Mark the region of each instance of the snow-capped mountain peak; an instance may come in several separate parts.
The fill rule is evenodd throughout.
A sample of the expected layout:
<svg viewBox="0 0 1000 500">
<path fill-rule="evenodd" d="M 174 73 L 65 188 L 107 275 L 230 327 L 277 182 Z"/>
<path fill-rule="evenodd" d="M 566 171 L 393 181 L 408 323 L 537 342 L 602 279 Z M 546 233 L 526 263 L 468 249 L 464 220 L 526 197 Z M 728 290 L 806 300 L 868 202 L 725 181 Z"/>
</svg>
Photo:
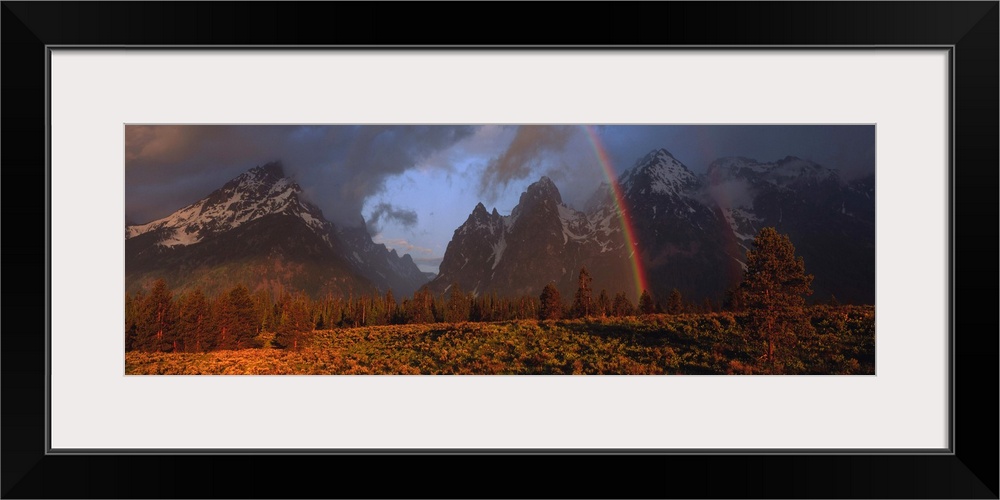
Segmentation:
<svg viewBox="0 0 1000 500">
<path fill-rule="evenodd" d="M 434 293 L 443 293 L 456 282 L 464 291 L 536 296 L 544 284 L 554 281 L 562 294 L 572 296 L 578 285 L 577 273 L 584 265 L 592 275 L 594 287 L 630 294 L 634 301 L 638 294 L 629 264 L 641 261 L 652 295 L 661 299 L 674 287 L 688 296 L 719 301 L 743 274 L 747 250 L 762 227 L 776 227 L 794 237 L 815 272 L 818 294 L 834 292 L 860 300 L 871 300 L 857 283 L 867 283 L 873 272 L 873 245 L 874 237 L 874 178 L 854 187 L 835 182 L 837 172 L 803 159 L 790 156 L 767 164 L 741 157 L 718 159 L 706 175 L 696 175 L 664 148 L 649 152 L 618 178 L 619 187 L 601 183 L 580 212 L 564 204 L 552 179 L 541 178 L 525 190 L 509 216 L 489 215 L 485 206 L 478 205 L 448 245 L 438 275 L 428 286 Z M 855 271 L 839 265 L 842 253 L 859 268 Z M 499 220 L 495 227 L 485 222 Z"/>
<path fill-rule="evenodd" d="M 623 173 L 619 181 L 626 192 L 637 191 L 641 194 L 651 193 L 656 194 L 678 195 L 688 191 L 699 184 L 698 177 L 666 150 L 661 148 L 652 151 L 638 161 L 630 170 Z"/>
<path fill-rule="evenodd" d="M 214 287 L 249 278 L 245 276 L 223 277 L 212 274 L 229 259 L 236 259 L 241 265 L 256 265 L 252 280 L 262 276 L 259 286 L 276 290 L 303 289 L 315 294 L 327 292 L 343 293 L 373 287 L 407 295 L 426 283 L 426 279 L 408 254 L 402 256 L 374 242 L 360 215 L 358 225 L 338 227 L 326 220 L 318 207 L 307 200 L 300 186 L 285 174 L 280 162 L 272 162 L 243 172 L 206 197 L 163 218 L 141 225 L 126 225 L 125 246 L 129 253 L 130 279 L 140 281 L 144 272 L 171 272 L 195 277 L 191 281 Z"/>
<path fill-rule="evenodd" d="M 160 234 L 159 245 L 169 247 L 192 245 L 211 235 L 231 230 L 244 224 L 268 215 L 284 213 L 299 217 L 312 229 L 329 242 L 329 235 L 332 225 L 324 219 L 319 208 L 304 199 L 301 188 L 292 180 L 284 176 L 282 165 L 278 162 L 272 162 L 246 171 L 206 197 L 163 218 L 144 224 L 126 226 L 126 239 L 149 233 Z"/>
</svg>

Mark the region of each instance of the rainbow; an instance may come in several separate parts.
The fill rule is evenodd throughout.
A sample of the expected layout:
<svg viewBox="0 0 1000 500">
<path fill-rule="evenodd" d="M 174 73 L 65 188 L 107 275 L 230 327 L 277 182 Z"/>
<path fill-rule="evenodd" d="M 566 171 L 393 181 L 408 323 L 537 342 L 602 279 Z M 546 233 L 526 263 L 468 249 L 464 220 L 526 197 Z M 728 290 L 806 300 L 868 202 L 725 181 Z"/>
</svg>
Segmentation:
<svg viewBox="0 0 1000 500">
<path fill-rule="evenodd" d="M 629 258 L 636 288 L 636 298 L 640 297 L 643 291 L 649 290 L 645 271 L 642 265 L 635 236 L 635 232 L 621 189 L 617 180 L 617 175 L 594 127 L 587 124 L 584 128 L 587 137 L 594 150 L 597 159 L 611 189 L 612 197 L 618 211 L 620 223 L 626 244 L 630 250 Z"/>
</svg>

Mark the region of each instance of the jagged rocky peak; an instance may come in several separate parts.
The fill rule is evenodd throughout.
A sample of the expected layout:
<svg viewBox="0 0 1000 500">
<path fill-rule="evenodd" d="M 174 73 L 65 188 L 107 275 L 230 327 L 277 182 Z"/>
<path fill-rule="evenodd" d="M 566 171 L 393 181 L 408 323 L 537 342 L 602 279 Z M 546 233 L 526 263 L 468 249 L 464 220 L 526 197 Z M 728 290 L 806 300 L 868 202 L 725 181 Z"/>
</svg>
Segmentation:
<svg viewBox="0 0 1000 500">
<path fill-rule="evenodd" d="M 550 178 L 546 176 L 542 176 L 539 181 L 533 183 L 520 195 L 518 203 L 514 208 L 511 213 L 508 223 L 512 225 L 518 221 L 523 214 L 528 214 L 537 212 L 539 207 L 548 207 L 548 209 L 543 209 L 544 212 L 558 212 L 558 206 L 563 204 L 560 193 L 558 189 Z"/>
<path fill-rule="evenodd" d="M 238 188 L 242 190 L 254 190 L 263 187 L 270 187 L 286 179 L 282 162 L 280 161 L 273 161 L 265 164 L 254 167 L 244 172 L 224 185 L 222 190 Z M 293 185 L 292 181 L 288 180 L 281 184 Z"/>
<path fill-rule="evenodd" d="M 280 160 L 276 160 L 264 164 L 253 167 L 238 176 L 234 181 L 254 181 L 273 182 L 285 178 L 285 174 L 283 164 Z"/>
<path fill-rule="evenodd" d="M 540 180 L 528 186 L 526 191 L 521 197 L 523 201 L 525 196 L 536 199 L 554 199 L 557 204 L 562 204 L 561 194 L 552 180 L 547 176 L 542 176 Z"/>
<path fill-rule="evenodd" d="M 158 245 L 169 247 L 192 245 L 214 234 L 220 234 L 272 214 L 290 215 L 299 217 L 314 231 L 326 240 L 331 227 L 317 207 L 302 198 L 301 188 L 285 176 L 280 162 L 273 162 L 245 171 L 202 199 L 163 218 L 144 224 L 126 226 L 126 239 L 149 233 L 158 234 Z"/>
<path fill-rule="evenodd" d="M 674 157 L 668 150 L 660 148 L 652 151 L 636 162 L 633 168 L 623 174 L 620 181 L 627 191 L 642 194 L 650 193 L 657 194 L 679 194 L 697 188 L 700 182 L 697 176 L 685 165 Z"/>
<path fill-rule="evenodd" d="M 227 240 L 240 240 L 239 248 L 255 259 L 269 259 L 273 253 L 292 260 L 305 258 L 312 270 L 325 278 L 307 286 L 313 293 L 321 288 L 344 290 L 353 286 L 374 286 L 383 290 L 390 288 L 407 295 L 427 281 L 409 255 L 400 256 L 395 250 L 389 251 L 384 244 L 375 244 L 360 213 L 353 217 L 355 223 L 338 227 L 326 219 L 320 209 L 309 201 L 295 182 L 287 177 L 281 161 L 273 161 L 246 170 L 204 198 L 161 219 L 142 225 L 128 225 L 125 229 L 126 243 L 134 254 L 140 254 L 150 248 L 170 248 L 178 255 L 176 263 L 183 269 L 193 268 L 203 264 L 203 259 L 214 259 L 219 252 L 212 246 Z M 161 266 L 153 259 L 148 266 Z"/>
<path fill-rule="evenodd" d="M 669 151 L 664 148 L 659 148 L 651 151 L 642 158 L 637 161 L 637 164 L 648 164 L 658 162 L 664 162 L 675 158 Z"/>
<path fill-rule="evenodd" d="M 495 207 L 491 213 L 487 211 L 484 205 L 480 202 L 475 207 L 463 225 L 456 229 L 456 234 L 485 229 L 492 233 L 497 231 L 503 224 L 503 219 L 497 212 Z"/>
<path fill-rule="evenodd" d="M 489 215 L 483 203 L 479 201 L 471 214 L 477 218 L 486 219 Z"/>
</svg>

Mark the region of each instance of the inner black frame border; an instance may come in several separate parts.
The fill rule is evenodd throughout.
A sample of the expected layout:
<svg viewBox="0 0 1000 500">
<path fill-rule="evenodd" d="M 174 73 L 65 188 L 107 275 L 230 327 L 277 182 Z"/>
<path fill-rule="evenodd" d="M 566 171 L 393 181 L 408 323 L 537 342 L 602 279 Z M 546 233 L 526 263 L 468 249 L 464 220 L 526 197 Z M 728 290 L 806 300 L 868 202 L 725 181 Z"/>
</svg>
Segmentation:
<svg viewBox="0 0 1000 500">
<path fill-rule="evenodd" d="M 522 35 L 558 34 L 581 45 L 511 45 L 507 29 L 488 30 L 489 22 L 455 25 L 431 15 L 429 24 L 414 25 L 421 14 L 464 13 L 484 8 L 459 4 L 179 3 L 3 2 L 3 135 L 2 164 L 9 173 L 5 221 L 22 235 L 2 247 L 8 262 L 43 262 L 44 282 L 17 284 L 17 293 L 6 294 L 8 334 L 2 339 L 3 497 L 205 497 L 212 496 L 267 497 L 338 496 L 475 496 L 476 491 L 443 487 L 427 479 L 444 476 L 454 467 L 492 486 L 478 494 L 488 496 L 863 497 L 997 498 L 997 427 L 997 390 L 997 318 L 993 310 L 955 309 L 957 297 L 995 299 L 997 273 L 998 99 L 998 2 L 988 2 L 796 2 L 764 3 L 571 4 L 574 14 L 607 29 L 595 33 L 556 27 L 566 19 L 518 4 L 501 4 L 486 16 L 496 26 L 519 27 Z M 365 453 L 346 457 L 298 450 L 267 450 L 264 456 L 245 450 L 156 450 L 66 454 L 49 449 L 47 388 L 49 248 L 48 191 L 48 56 L 53 48 L 173 48 L 407 48 L 416 39 L 422 48 L 531 49 L 797 48 L 801 49 L 948 48 L 951 78 L 949 259 L 951 380 L 949 449 L 892 451 L 850 450 L 733 450 L 729 451 L 659 450 L 335 450 L 340 453 Z M 317 483 L 289 480 L 297 469 L 333 463 L 342 474 L 383 466 L 394 480 L 375 485 L 350 481 L 333 489 L 309 490 Z M 218 478 L 245 467 L 253 474 L 262 466 L 275 481 L 229 481 Z M 585 481 L 550 481 L 557 476 L 547 465 L 557 461 L 578 469 Z M 642 29 L 644 20 L 673 20 L 662 32 Z M 528 478 L 547 486 L 535 491 L 521 483 Z M 39 207 L 39 185 L 43 185 L 45 206 Z M 45 331 L 37 333 L 40 316 L 45 318 Z M 519 474 L 502 485 L 493 480 Z M 956 226 L 973 229 L 956 234 Z"/>
</svg>

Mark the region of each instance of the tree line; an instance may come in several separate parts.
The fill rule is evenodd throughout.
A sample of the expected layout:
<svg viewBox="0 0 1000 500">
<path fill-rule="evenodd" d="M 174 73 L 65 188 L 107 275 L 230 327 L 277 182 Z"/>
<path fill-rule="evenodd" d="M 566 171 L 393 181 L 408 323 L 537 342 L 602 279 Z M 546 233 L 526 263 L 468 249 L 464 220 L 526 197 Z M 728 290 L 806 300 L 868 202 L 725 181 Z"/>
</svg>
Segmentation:
<svg viewBox="0 0 1000 500">
<path fill-rule="evenodd" d="M 623 292 L 612 297 L 603 289 L 594 299 L 589 272 L 583 267 L 580 272 L 580 286 L 571 304 L 564 304 L 553 283 L 548 284 L 539 296 L 502 297 L 495 293 L 475 296 L 462 290 L 456 282 L 443 294 L 435 296 L 425 288 L 399 303 L 390 290 L 383 294 L 373 293 L 354 296 L 313 299 L 303 293 L 287 293 L 275 298 L 265 289 L 252 293 L 245 285 L 238 285 L 215 297 L 208 297 L 200 288 L 174 295 L 162 278 L 155 281 L 149 291 L 142 290 L 125 296 L 125 350 L 172 352 L 204 352 L 213 350 L 264 347 L 297 348 L 305 335 L 314 330 L 367 326 L 433 323 L 488 322 L 517 320 L 632 316 L 638 314 L 697 312 L 713 309 L 709 301 L 701 308 L 684 302 L 676 289 L 664 303 L 655 302 L 648 292 L 644 292 L 636 306 Z M 262 334 L 274 334 L 265 341 Z"/>
<path fill-rule="evenodd" d="M 283 294 L 275 300 L 267 291 L 250 292 L 246 286 L 238 285 L 215 297 L 209 299 L 200 288 L 175 296 L 162 278 L 156 280 L 149 291 L 125 295 L 125 347 L 127 351 L 192 352 L 263 347 L 298 348 L 311 331 L 335 328 L 400 324 L 486 322 L 534 319 L 548 320 L 567 318 L 615 317 L 662 313 L 711 312 L 715 309 L 707 298 L 701 305 L 687 303 L 676 288 L 662 301 L 656 301 L 648 291 L 643 291 L 636 306 L 622 291 L 612 297 L 602 289 L 595 298 L 589 271 L 584 267 L 579 271 L 578 286 L 571 303 L 565 304 L 553 282 L 547 283 L 539 296 L 501 297 L 494 293 L 474 296 L 453 283 L 444 294 L 435 296 L 425 287 L 399 303 L 392 292 L 343 297 L 328 296 L 317 301 L 303 293 Z M 747 265 L 742 282 L 729 293 L 723 309 L 739 313 L 745 320 L 746 327 L 762 344 L 759 362 L 771 372 L 780 372 L 782 360 L 800 335 L 807 335 L 812 329 L 805 311 L 805 296 L 811 294 L 812 276 L 806 274 L 802 257 L 797 257 L 789 239 L 772 228 L 763 228 L 747 254 Z"/>
</svg>

